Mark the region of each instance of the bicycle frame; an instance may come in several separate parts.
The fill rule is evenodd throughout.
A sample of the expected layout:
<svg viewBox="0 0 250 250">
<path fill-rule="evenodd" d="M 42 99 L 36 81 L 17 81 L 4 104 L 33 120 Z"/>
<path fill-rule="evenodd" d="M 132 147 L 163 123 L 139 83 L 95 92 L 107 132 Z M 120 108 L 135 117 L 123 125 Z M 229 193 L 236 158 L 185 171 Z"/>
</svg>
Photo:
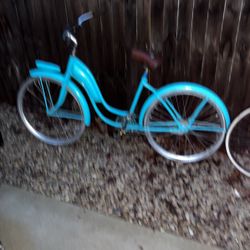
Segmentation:
<svg viewBox="0 0 250 250">
<path fill-rule="evenodd" d="M 80 103 L 84 106 L 86 124 L 89 125 L 90 121 L 90 115 L 88 105 L 84 97 L 80 92 L 76 85 L 71 81 L 71 77 L 78 82 L 86 91 L 97 115 L 107 124 L 116 128 L 122 128 L 127 131 L 146 131 L 143 125 L 143 121 L 146 110 L 152 102 L 155 99 L 159 100 L 173 118 L 173 121 L 155 123 L 151 126 L 146 128 L 147 129 L 153 132 L 161 132 L 184 133 L 191 129 L 194 125 L 195 120 L 207 102 L 209 97 L 209 92 L 208 97 L 202 100 L 188 120 L 188 124 L 183 124 L 181 115 L 177 111 L 173 105 L 168 99 L 164 100 L 161 97 L 162 89 L 156 89 L 152 87 L 148 81 L 148 74 L 147 69 L 142 76 L 137 90 L 129 110 L 123 110 L 112 107 L 105 101 L 94 77 L 88 68 L 81 60 L 74 56 L 70 56 L 69 59 L 65 74 L 61 74 L 58 66 L 53 64 L 41 61 L 36 61 L 37 69 L 30 70 L 30 76 L 35 77 L 48 76 L 60 82 L 61 82 L 61 90 L 57 101 L 52 108 L 49 108 L 46 97 L 46 90 L 48 93 L 50 101 L 52 100 L 47 83 L 45 87 L 41 83 L 41 88 L 43 92 L 46 109 L 48 115 L 58 117 L 82 120 L 84 118 L 79 115 L 73 115 L 60 109 L 66 98 L 67 92 L 67 88 L 74 88 Z M 140 113 L 138 123 L 129 123 L 124 127 L 123 123 L 119 121 L 115 121 L 108 118 L 101 112 L 96 103 L 101 103 L 107 111 L 119 117 L 127 117 L 134 114 L 141 94 L 144 88 L 148 89 L 152 94 L 148 101 L 146 101 Z M 224 132 L 212 124 L 210 127 L 206 127 L 206 131 L 217 132 Z M 203 130 L 205 126 L 196 126 L 195 130 Z M 192 89 L 192 84 L 188 83 L 188 87 Z M 229 126 L 230 121 L 228 116 L 228 121 L 226 121 Z M 226 109 L 221 103 L 222 109 Z M 179 85 L 175 83 L 176 89 Z M 183 86 L 179 89 L 182 89 L 186 86 Z M 188 92 L 188 88 L 184 89 Z"/>
</svg>

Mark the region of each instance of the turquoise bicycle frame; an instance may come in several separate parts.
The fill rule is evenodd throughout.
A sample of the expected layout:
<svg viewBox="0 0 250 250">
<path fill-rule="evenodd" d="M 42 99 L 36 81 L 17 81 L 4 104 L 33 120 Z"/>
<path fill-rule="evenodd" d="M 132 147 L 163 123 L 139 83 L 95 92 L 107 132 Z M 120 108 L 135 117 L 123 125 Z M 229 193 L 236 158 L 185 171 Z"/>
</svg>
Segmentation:
<svg viewBox="0 0 250 250">
<path fill-rule="evenodd" d="M 174 83 L 170 84 L 159 89 L 156 89 L 149 84 L 147 69 L 142 76 L 136 93 L 132 103 L 128 111 L 115 108 L 109 105 L 104 99 L 96 81 L 90 70 L 88 68 L 82 61 L 75 56 L 71 55 L 69 59 L 65 74 L 61 73 L 60 67 L 54 64 L 38 60 L 36 60 L 36 64 L 37 68 L 30 70 L 30 76 L 36 78 L 45 78 L 52 79 L 61 83 L 61 90 L 57 101 L 50 109 L 47 102 L 45 93 L 46 91 L 50 94 L 48 90 L 48 86 L 41 84 L 41 87 L 43 92 L 46 109 L 48 115 L 57 117 L 84 120 L 85 125 L 89 126 L 91 121 L 91 116 L 89 107 L 85 97 L 72 79 L 76 80 L 85 90 L 96 113 L 105 123 L 116 128 L 121 128 L 127 131 L 145 131 L 145 129 L 154 132 L 161 132 L 184 133 L 189 130 L 219 132 L 223 132 L 221 128 L 213 124 L 206 126 L 195 126 L 195 121 L 202 109 L 210 99 L 218 105 L 224 115 L 227 128 L 230 124 L 230 118 L 226 107 L 219 97 L 213 92 L 207 88 L 195 83 L 186 82 Z M 166 93 L 173 91 L 178 92 L 184 92 L 193 91 L 193 90 L 197 91 L 205 96 L 206 96 L 196 108 L 193 113 L 188 119 L 188 123 L 184 124 L 181 122 L 182 118 L 170 101 L 161 99 L 161 96 Z M 138 101 L 144 88 L 148 89 L 152 94 L 145 102 L 141 109 L 137 123 L 127 123 L 125 127 L 122 122 L 112 120 L 103 115 L 97 105 L 99 102 L 111 113 L 119 117 L 127 117 L 134 114 L 138 103 Z M 169 113 L 174 121 L 162 122 L 153 123 L 150 127 L 145 128 L 143 124 L 146 112 L 151 105 L 156 101 L 154 100 L 159 100 Z M 84 117 L 70 114 L 65 111 L 60 109 L 64 102 L 67 94 L 67 90 L 71 91 L 77 98 L 84 111 Z"/>
</svg>

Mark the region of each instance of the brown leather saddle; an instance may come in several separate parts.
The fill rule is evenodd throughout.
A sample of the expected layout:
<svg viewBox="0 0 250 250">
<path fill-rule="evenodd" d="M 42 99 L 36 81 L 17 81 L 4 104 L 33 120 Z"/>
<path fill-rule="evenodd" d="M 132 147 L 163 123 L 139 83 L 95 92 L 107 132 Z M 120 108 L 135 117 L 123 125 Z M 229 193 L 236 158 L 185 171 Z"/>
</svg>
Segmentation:
<svg viewBox="0 0 250 250">
<path fill-rule="evenodd" d="M 161 60 L 157 58 L 155 58 L 151 55 L 141 50 L 133 48 L 131 51 L 131 58 L 135 61 L 142 63 L 152 70 L 156 69 L 161 63 Z"/>
</svg>

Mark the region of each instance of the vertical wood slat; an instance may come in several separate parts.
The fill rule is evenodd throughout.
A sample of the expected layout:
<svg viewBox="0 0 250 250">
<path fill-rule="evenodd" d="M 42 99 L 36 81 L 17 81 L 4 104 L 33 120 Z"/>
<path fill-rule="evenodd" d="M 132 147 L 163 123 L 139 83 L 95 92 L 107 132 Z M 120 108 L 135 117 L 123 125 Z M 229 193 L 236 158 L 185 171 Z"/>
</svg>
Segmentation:
<svg viewBox="0 0 250 250">
<path fill-rule="evenodd" d="M 189 47 L 188 51 L 189 49 L 188 60 L 187 69 L 187 73 L 189 77 L 190 80 L 190 71 L 192 59 L 192 47 L 193 33 L 194 21 L 194 17 L 195 1 L 197 0 L 192 0 L 191 16 L 190 23 L 189 40 Z"/>
<path fill-rule="evenodd" d="M 47 20 L 45 14 L 51 7 L 50 8 L 51 2 L 47 7 L 47 9 L 43 7 L 43 1 L 39 0 L 35 0 L 30 3 L 31 4 L 26 4 L 26 0 L 24 3 L 24 7 L 26 8 L 27 12 L 27 22 L 25 28 L 25 30 L 29 29 L 30 30 L 30 34 L 28 38 L 29 48 L 29 49 L 33 50 L 33 56 L 32 58 L 34 63 L 35 58 L 41 58 L 46 60 L 50 60 L 53 59 L 52 52 L 53 48 L 51 48 L 51 42 L 50 38 L 52 35 L 48 29 L 49 25 Z M 43 25 L 39 24 L 43 23 Z"/>
<path fill-rule="evenodd" d="M 115 65 L 118 75 L 122 75 L 122 71 L 126 71 L 126 61 L 125 59 L 126 49 L 123 38 L 126 36 L 125 31 L 125 8 L 124 1 L 114 0 L 113 1 L 113 33 L 114 37 L 115 55 L 119 55 L 117 56 L 116 57 L 116 65 Z"/>
<path fill-rule="evenodd" d="M 24 0 L 19 0 L 21 1 L 16 1 L 17 9 L 20 14 L 20 18 L 21 24 L 20 22 L 21 29 L 20 36 L 22 36 L 25 46 L 26 55 L 30 64 L 32 65 L 33 61 L 36 56 L 35 53 L 34 42 L 30 28 L 32 24 L 30 22 L 30 17 L 28 13 L 28 8 L 26 5 Z"/>
<path fill-rule="evenodd" d="M 54 0 L 54 5 L 53 3 L 54 10 L 53 15 L 55 15 L 54 19 L 55 23 L 54 25 L 55 29 L 55 31 L 57 39 L 55 43 L 56 43 L 57 47 L 56 48 L 60 56 L 60 61 L 58 62 L 61 66 L 64 71 L 67 61 L 68 57 L 67 53 L 67 48 L 65 44 L 62 41 L 62 33 L 65 28 L 68 24 L 68 14 L 66 8 L 65 10 L 66 5 L 65 4 L 65 0 L 61 1 L 63 0 Z"/>
<path fill-rule="evenodd" d="M 92 67 L 91 69 L 95 74 L 101 70 L 103 58 L 102 57 L 102 51 L 100 46 L 100 42 L 99 42 L 101 38 L 100 33 L 101 32 L 100 27 L 100 21 L 98 16 L 91 20 L 87 23 L 87 24 L 90 30 L 91 50 L 91 56 L 93 59 L 92 63 Z M 98 9 L 98 1 L 96 0 L 88 0 L 86 8 L 94 13 L 97 13 Z"/>
<path fill-rule="evenodd" d="M 22 52 L 23 41 L 20 37 L 20 34 L 18 28 L 18 18 L 16 15 L 15 1 L 1 1 L 0 16 L 0 40 L 2 41 L 0 45 L 1 60 L 0 61 L 0 81 L 2 86 L 0 90 L 0 100 L 8 100 L 11 104 L 15 104 L 16 98 L 16 92 L 18 88 L 18 83 L 20 80 L 20 73 L 26 65 L 26 61 L 24 59 L 21 65 L 20 59 Z"/>
<path fill-rule="evenodd" d="M 125 45 L 124 41 L 124 37 L 126 37 L 125 30 L 125 5 L 124 1 L 117 0 L 113 0 L 112 2 L 113 16 L 113 20 L 112 24 L 113 30 L 114 52 L 115 58 L 116 59 L 115 64 L 114 80 L 116 100 L 116 106 L 122 109 L 125 109 L 129 107 L 129 105 L 126 90 L 127 92 L 127 88 L 128 78 L 127 80 L 128 71 L 126 59 L 128 57 L 128 52 Z"/>
<path fill-rule="evenodd" d="M 234 63 L 235 63 L 236 47 L 238 40 L 240 24 L 241 22 L 242 12 L 244 4 L 244 0 L 241 0 L 239 12 L 236 29 L 235 34 L 235 38 L 233 46 L 233 50 L 232 57 L 229 70 L 228 78 L 226 82 L 225 95 L 225 96 L 228 100 L 230 98 L 230 102 L 231 102 L 232 98 L 230 97 L 229 96 L 230 89 L 229 89 L 231 86 L 231 81 L 233 69 Z M 241 76 L 239 74 L 238 79 L 238 81 Z M 230 103 L 230 107 L 232 106 L 232 103 Z M 239 64 L 236 64 L 236 66 L 239 66 Z"/>
<path fill-rule="evenodd" d="M 176 81 L 179 80 L 183 80 L 181 81 L 188 79 L 189 75 L 189 67 L 188 67 L 190 51 L 191 48 L 190 43 L 191 45 L 190 40 L 192 40 L 192 29 L 191 31 L 192 23 L 192 18 L 193 4 L 194 0 L 189 1 L 181 0 L 180 2 L 179 0 L 179 4 L 177 7 L 179 6 L 179 11 L 177 11 L 176 18 L 176 20 L 178 15 L 178 30 L 176 30 L 176 40 L 177 40 L 176 44 L 175 59 L 176 57 L 175 64 L 175 75 Z"/>
<path fill-rule="evenodd" d="M 133 97 L 143 68 L 140 64 L 131 61 L 129 51 L 133 46 L 163 56 L 161 68 L 150 74 L 150 79 L 157 87 L 168 82 L 183 80 L 199 82 L 217 91 L 235 113 L 250 104 L 249 61 L 250 48 L 249 21 L 249 1 L 245 0 L 130 0 L 123 1 L 117 0 L 36 0 L 30 1 L 14 0 L 12 1 L 1 1 L 0 5 L 3 10 L 0 14 L 9 20 L 10 28 L 21 48 L 16 56 L 10 56 L 17 66 L 14 66 L 23 79 L 27 76 L 28 67 L 32 67 L 37 57 L 58 63 L 65 66 L 68 55 L 66 48 L 61 38 L 61 33 L 66 25 L 74 23 L 78 15 L 88 10 L 92 10 L 98 13 L 94 20 L 88 22 L 78 34 L 79 43 L 78 56 L 86 62 L 94 73 L 106 98 L 116 105 L 120 102 L 129 104 Z M 0 101 L 7 101 L 14 100 L 19 83 L 8 72 L 8 67 L 3 63 L 0 67 Z M 12 46 L 13 41 L 5 42 L 8 46 Z M 2 36 L 0 40 L 0 44 L 4 44 Z"/>
<path fill-rule="evenodd" d="M 250 1 L 242 1 L 241 9 L 241 13 L 239 16 L 240 21 L 239 24 L 239 28 L 235 46 L 234 54 L 231 67 L 232 67 L 228 91 L 228 96 L 230 96 L 230 100 L 229 104 L 230 110 L 232 110 L 236 116 L 239 112 L 243 109 L 250 106 L 250 100 L 249 95 L 250 87 L 249 89 L 250 65 L 249 61 L 250 51 L 250 38 L 249 34 L 250 26 L 250 15 L 249 17 L 250 9 Z"/>
<path fill-rule="evenodd" d="M 177 5 L 177 1 L 174 0 L 164 1 L 163 28 L 164 26 L 163 35 L 163 59 L 162 59 L 164 69 L 162 71 L 162 75 L 163 81 L 167 82 L 171 82 L 175 81 L 174 70 L 176 57 L 175 59 L 175 53 L 176 37 L 175 39 L 176 31 L 176 27 Z"/>
<path fill-rule="evenodd" d="M 163 42 L 163 31 L 162 33 L 163 25 L 163 16 L 164 0 L 153 1 L 151 0 L 151 8 L 150 13 L 151 17 L 149 25 L 151 26 L 150 32 L 149 43 L 150 50 L 156 57 L 158 56 L 162 56 L 163 45 L 162 40 Z M 161 66 L 154 70 L 150 76 L 150 80 L 154 86 L 155 87 L 160 87 L 162 84 L 162 79 L 161 74 L 163 65 L 161 65 Z"/>
<path fill-rule="evenodd" d="M 136 44 L 136 36 L 137 18 L 136 13 L 138 12 L 137 5 L 137 1 L 142 1 L 140 0 L 127 0 L 125 7 L 125 38 L 124 36 L 125 41 L 125 45 L 128 50 L 127 57 L 128 76 L 129 75 L 127 84 L 126 89 L 126 94 L 129 104 L 132 100 L 134 95 L 135 85 L 138 80 L 137 77 L 137 73 L 135 70 L 136 64 L 132 61 L 131 60 L 129 49 L 135 46 Z"/>
<path fill-rule="evenodd" d="M 113 15 L 112 6 L 112 0 L 103 1 L 101 0 L 99 2 L 99 6 L 101 14 L 101 19 L 100 17 L 102 33 L 101 41 L 97 41 L 103 46 L 103 66 L 101 71 L 100 80 L 100 87 L 104 95 L 104 99 L 111 99 L 110 104 L 115 105 L 117 104 L 116 95 L 116 87 L 114 77 L 110 77 L 115 75 L 115 61 L 114 46 L 113 35 L 112 18 L 113 20 L 112 13 Z"/>
<path fill-rule="evenodd" d="M 215 81 L 216 68 L 217 60 L 219 52 L 218 50 L 221 39 L 221 35 L 223 26 L 224 16 L 224 9 L 226 5 L 227 0 L 223 1 L 219 0 L 210 0 L 209 8 L 208 11 L 209 15 L 208 17 L 206 37 L 205 41 L 204 54 L 203 63 L 202 67 L 201 82 L 210 88 L 215 89 L 216 82 Z"/>
<path fill-rule="evenodd" d="M 191 52 L 190 69 L 190 73 L 189 71 L 190 77 L 188 78 L 192 81 L 196 82 L 200 82 L 200 75 L 202 67 L 202 63 L 204 51 L 205 39 L 205 35 L 206 31 L 205 29 L 206 23 L 206 19 L 208 8 L 209 1 L 197 0 L 196 0 L 194 4 L 193 22 L 191 48 Z"/>
<path fill-rule="evenodd" d="M 109 1 L 100 1 L 100 8 L 102 12 L 102 18 L 101 16 L 102 22 L 103 31 L 102 36 L 102 41 L 98 41 L 101 42 L 104 48 L 104 56 L 106 59 L 105 70 L 110 73 L 113 73 L 115 68 L 115 64 L 114 45 L 113 37 L 112 22 L 112 18 L 113 20 L 112 13 L 112 9 L 111 0 L 107 0 Z"/>
<path fill-rule="evenodd" d="M 34 28 L 32 27 L 33 36 L 35 36 L 39 33 L 40 37 L 43 41 L 39 47 L 40 47 L 40 49 L 36 49 L 38 55 L 39 54 L 39 59 L 49 60 L 53 61 L 57 63 L 59 62 L 59 54 L 57 48 L 58 44 L 57 46 L 58 41 L 55 34 L 54 29 L 55 22 L 53 10 L 53 0 L 48 3 L 45 1 L 41 1 L 37 0 L 39 1 L 33 1 L 32 4 L 32 14 L 32 23 L 34 24 Z M 42 23 L 45 25 L 41 26 L 40 25 L 40 30 L 37 30 L 38 23 Z M 46 57 L 42 58 L 45 53 L 48 53 Z"/>
<path fill-rule="evenodd" d="M 58 0 L 54 0 L 52 1 L 51 2 L 51 7 L 50 12 L 48 15 L 47 20 L 48 29 L 50 34 L 53 34 L 50 39 L 51 39 L 52 50 L 52 54 L 55 62 L 59 64 L 63 64 L 64 67 L 66 62 L 64 55 L 63 54 L 63 53 L 66 49 L 64 44 L 60 41 L 62 41 L 62 36 L 61 34 L 63 29 L 66 25 L 66 19 L 64 13 L 64 5 L 60 3 L 61 4 L 57 4 L 60 2 Z M 43 1 L 43 7 L 46 11 L 47 8 L 47 4 L 46 6 L 47 0 Z"/>
<path fill-rule="evenodd" d="M 216 68 L 216 74 L 215 78 L 216 84 L 216 91 L 226 99 L 229 97 L 224 95 L 228 86 L 228 78 L 230 70 L 230 66 L 232 61 L 233 52 L 237 28 L 240 9 L 241 1 L 227 0 L 226 5 L 224 16 L 221 39 L 219 46 L 219 50 L 217 63 Z"/>
<path fill-rule="evenodd" d="M 175 78 L 177 75 L 177 70 L 178 66 L 177 61 L 178 45 L 179 41 L 177 40 L 179 40 L 178 36 L 179 32 L 179 27 L 180 11 L 180 0 L 177 0 L 177 5 L 176 16 L 176 20 L 175 35 L 175 59 L 176 57 L 175 61 L 174 72 Z"/>
<path fill-rule="evenodd" d="M 207 11 L 205 18 L 206 18 L 205 25 L 205 29 L 204 42 L 203 51 L 201 67 L 200 78 L 199 82 L 201 82 L 203 77 L 204 71 L 204 67 L 206 55 L 207 44 L 208 38 L 208 25 L 210 16 L 211 2 L 213 0 L 208 0 L 208 4 Z"/>
<path fill-rule="evenodd" d="M 97 20 L 93 20 L 93 19 L 86 22 L 79 31 L 78 33 L 81 34 L 86 43 L 86 48 L 84 48 L 84 53 L 88 59 L 88 64 L 94 74 L 96 74 L 96 73 L 99 68 L 99 52 L 97 48 L 96 33 L 96 21 L 99 21 Z M 98 3 L 94 0 L 90 1 L 83 0 L 79 0 L 80 10 L 76 9 L 77 11 L 75 17 L 75 22 L 77 22 L 77 17 L 83 13 L 91 10 L 92 11 L 94 12 Z M 80 44 L 77 46 L 79 47 L 82 45 Z"/>
</svg>

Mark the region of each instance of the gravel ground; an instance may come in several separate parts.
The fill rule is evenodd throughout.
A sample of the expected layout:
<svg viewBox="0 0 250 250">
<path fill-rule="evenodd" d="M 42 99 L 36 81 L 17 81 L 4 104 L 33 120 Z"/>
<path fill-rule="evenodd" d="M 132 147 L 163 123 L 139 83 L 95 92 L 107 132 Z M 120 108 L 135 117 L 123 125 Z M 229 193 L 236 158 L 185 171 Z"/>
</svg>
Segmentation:
<svg viewBox="0 0 250 250">
<path fill-rule="evenodd" d="M 166 160 L 156 154 L 148 145 L 144 136 L 127 134 L 120 139 L 108 136 L 105 126 L 100 127 L 88 128 L 78 142 L 72 145 L 63 147 L 54 147 L 43 144 L 33 137 L 25 128 L 20 121 L 15 108 L 1 104 L 0 109 L 0 130 L 3 135 L 4 147 L 0 149 L 0 183 L 5 183 L 31 190 L 56 199 L 80 205 L 84 208 L 96 210 L 102 213 L 114 215 L 130 222 L 146 226 L 156 230 L 170 232 L 205 243 L 219 246 L 225 249 L 250 249 L 250 197 L 244 194 L 244 190 L 250 190 L 250 180 L 238 174 L 231 176 L 233 168 L 226 156 L 221 152 L 216 154 L 210 159 L 197 164 L 184 165 Z"/>
</svg>

